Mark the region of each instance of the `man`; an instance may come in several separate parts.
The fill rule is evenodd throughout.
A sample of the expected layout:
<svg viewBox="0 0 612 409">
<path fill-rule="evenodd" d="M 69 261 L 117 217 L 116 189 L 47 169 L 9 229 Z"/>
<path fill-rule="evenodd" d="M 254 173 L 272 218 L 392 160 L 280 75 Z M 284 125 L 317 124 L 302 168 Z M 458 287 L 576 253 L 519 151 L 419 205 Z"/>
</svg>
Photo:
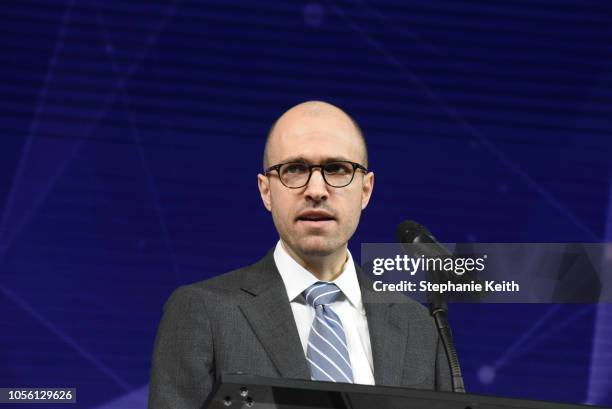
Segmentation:
<svg viewBox="0 0 612 409">
<path fill-rule="evenodd" d="M 280 239 L 275 248 L 256 264 L 205 281 L 179 288 L 168 300 L 155 343 L 149 401 L 149 408 L 201 408 L 216 378 L 222 373 L 241 372 L 254 375 L 450 390 L 450 376 L 445 356 L 433 323 L 425 308 L 401 295 L 375 293 L 369 281 L 355 264 L 347 245 L 372 194 L 375 176 L 369 169 L 365 141 L 356 123 L 338 107 L 322 102 L 312 101 L 297 105 L 282 115 L 271 129 L 264 152 L 264 172 L 258 175 L 258 187 L 264 206 L 270 211 Z"/>
</svg>

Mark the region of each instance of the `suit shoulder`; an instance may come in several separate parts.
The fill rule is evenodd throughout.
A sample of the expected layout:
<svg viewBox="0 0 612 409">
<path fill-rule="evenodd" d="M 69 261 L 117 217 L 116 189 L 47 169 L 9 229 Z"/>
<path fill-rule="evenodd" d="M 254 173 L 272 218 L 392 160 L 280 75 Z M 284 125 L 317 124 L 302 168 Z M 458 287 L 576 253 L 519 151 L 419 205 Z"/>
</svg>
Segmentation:
<svg viewBox="0 0 612 409">
<path fill-rule="evenodd" d="M 428 308 L 404 293 L 388 291 L 380 292 L 374 291 L 372 285 L 372 280 L 364 274 L 360 277 L 361 285 L 365 286 L 367 290 L 364 294 L 365 297 L 364 302 L 381 303 L 398 305 L 405 314 L 409 315 L 411 319 L 430 321 L 431 319 Z"/>
<path fill-rule="evenodd" d="M 411 315 L 413 319 L 425 320 L 429 321 L 432 319 L 429 312 L 428 308 L 419 302 L 415 300 L 408 295 L 401 293 L 390 292 L 388 295 L 390 299 L 389 302 L 396 304 L 401 305 L 404 310 Z"/>
<path fill-rule="evenodd" d="M 243 276 L 248 272 L 250 266 L 231 271 L 208 279 L 180 286 L 173 291 L 163 306 L 165 310 L 178 308 L 182 310 L 189 308 L 203 308 L 204 305 L 208 304 L 207 301 L 213 299 L 218 301 L 227 298 L 233 294 L 240 288 L 240 284 L 243 280 Z"/>
<path fill-rule="evenodd" d="M 199 288 L 206 289 L 233 290 L 241 287 L 251 275 L 260 270 L 263 262 L 260 260 L 253 264 L 236 269 L 230 271 L 193 284 L 195 286 Z"/>
<path fill-rule="evenodd" d="M 210 278 L 182 286 L 174 291 L 181 295 L 194 294 L 213 291 L 213 292 L 234 291 L 241 288 L 254 273 L 270 267 L 266 263 L 270 263 L 267 255 L 265 258 L 254 263 Z"/>
</svg>

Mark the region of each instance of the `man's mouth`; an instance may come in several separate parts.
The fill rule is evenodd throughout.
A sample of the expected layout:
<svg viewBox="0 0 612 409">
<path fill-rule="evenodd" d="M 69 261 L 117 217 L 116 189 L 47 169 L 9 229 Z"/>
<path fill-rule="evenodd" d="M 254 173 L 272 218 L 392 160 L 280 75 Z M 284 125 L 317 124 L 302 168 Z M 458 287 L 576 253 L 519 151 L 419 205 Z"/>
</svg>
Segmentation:
<svg viewBox="0 0 612 409">
<path fill-rule="evenodd" d="M 328 222 L 336 220 L 332 215 L 326 212 L 312 211 L 308 211 L 301 214 L 297 217 L 297 221 L 305 222 L 310 224 L 314 224 Z"/>
</svg>

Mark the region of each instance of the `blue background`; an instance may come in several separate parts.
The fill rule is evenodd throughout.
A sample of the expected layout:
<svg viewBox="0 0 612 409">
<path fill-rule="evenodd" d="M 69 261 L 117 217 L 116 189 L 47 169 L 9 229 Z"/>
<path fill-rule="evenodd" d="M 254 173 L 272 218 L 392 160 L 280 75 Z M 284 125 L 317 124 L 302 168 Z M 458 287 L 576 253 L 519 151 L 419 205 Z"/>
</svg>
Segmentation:
<svg viewBox="0 0 612 409">
<path fill-rule="evenodd" d="M 77 386 L 79 408 L 144 407 L 154 338 L 164 302 L 173 289 L 256 261 L 274 244 L 277 238 L 271 219 L 260 202 L 256 186 L 265 136 L 272 122 L 286 109 L 303 100 L 320 99 L 339 105 L 357 119 L 366 134 L 376 181 L 374 196 L 350 245 L 357 256 L 362 242 L 391 242 L 396 224 L 409 217 L 425 225 L 442 241 L 519 242 L 612 241 L 612 46 L 612 8 L 607 1 L 426 1 L 333 0 L 316 2 L 250 1 L 2 1 L 0 22 L 0 386 Z M 612 405 L 612 311 L 610 306 L 512 305 L 478 306 L 460 305 L 449 312 L 469 392 L 527 398 Z"/>
</svg>

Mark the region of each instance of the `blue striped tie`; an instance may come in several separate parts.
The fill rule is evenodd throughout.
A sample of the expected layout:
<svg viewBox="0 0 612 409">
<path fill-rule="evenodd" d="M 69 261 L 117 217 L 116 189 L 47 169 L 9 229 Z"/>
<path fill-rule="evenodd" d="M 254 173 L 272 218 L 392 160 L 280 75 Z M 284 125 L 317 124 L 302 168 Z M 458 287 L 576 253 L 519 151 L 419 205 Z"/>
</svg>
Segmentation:
<svg viewBox="0 0 612 409">
<path fill-rule="evenodd" d="M 341 291 L 334 283 L 318 282 L 308 288 L 304 293 L 305 299 L 315 310 L 315 316 L 308 339 L 307 356 L 311 371 L 311 379 L 316 380 L 353 383 L 353 375 L 344 330 L 339 317 L 329 306 L 337 297 Z"/>
</svg>

